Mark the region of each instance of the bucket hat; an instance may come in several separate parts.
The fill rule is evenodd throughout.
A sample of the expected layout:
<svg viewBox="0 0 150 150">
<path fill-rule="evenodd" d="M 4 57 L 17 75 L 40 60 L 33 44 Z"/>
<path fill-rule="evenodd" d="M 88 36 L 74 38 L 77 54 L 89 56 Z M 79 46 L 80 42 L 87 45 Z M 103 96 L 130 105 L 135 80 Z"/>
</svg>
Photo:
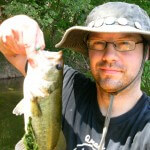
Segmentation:
<svg viewBox="0 0 150 150">
<path fill-rule="evenodd" d="M 141 34 L 150 44 L 150 19 L 147 13 L 141 8 L 137 5 L 123 2 L 109 2 L 102 5 L 95 7 L 90 13 L 87 17 L 86 21 L 84 26 L 74 26 L 69 28 L 64 34 L 61 41 L 57 44 L 54 46 L 57 48 L 70 48 L 87 56 L 88 54 L 86 40 L 88 36 L 91 32 L 106 33 L 130 33 Z"/>
</svg>

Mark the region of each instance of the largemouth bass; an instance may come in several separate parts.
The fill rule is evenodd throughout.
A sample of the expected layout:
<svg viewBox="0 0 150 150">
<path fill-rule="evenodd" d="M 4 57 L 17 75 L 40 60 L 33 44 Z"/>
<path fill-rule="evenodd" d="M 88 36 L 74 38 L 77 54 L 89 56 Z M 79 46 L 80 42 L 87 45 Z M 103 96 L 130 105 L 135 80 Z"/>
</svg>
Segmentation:
<svg viewBox="0 0 150 150">
<path fill-rule="evenodd" d="M 63 134 L 61 130 L 61 117 L 62 109 L 61 111 L 62 104 L 61 100 L 62 98 L 63 64 L 62 56 L 62 52 L 53 52 L 43 51 L 39 50 L 35 56 L 33 61 L 35 62 L 34 68 L 29 62 L 28 67 L 27 74 L 24 81 L 24 96 L 23 100 L 19 103 L 13 111 L 14 114 L 19 115 L 24 114 L 25 130 L 25 134 L 21 141 L 19 141 L 15 147 L 15 150 L 65 150 L 65 140 Z"/>
</svg>

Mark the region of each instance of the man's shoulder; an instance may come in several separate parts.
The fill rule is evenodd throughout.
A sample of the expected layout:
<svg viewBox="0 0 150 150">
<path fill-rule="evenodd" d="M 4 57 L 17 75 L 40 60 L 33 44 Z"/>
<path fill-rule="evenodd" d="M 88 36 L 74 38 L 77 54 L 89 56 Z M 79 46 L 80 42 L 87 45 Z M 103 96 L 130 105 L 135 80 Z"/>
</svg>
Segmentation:
<svg viewBox="0 0 150 150">
<path fill-rule="evenodd" d="M 150 96 L 145 93 L 143 93 L 143 95 L 141 99 L 144 101 L 145 101 L 146 110 L 150 113 Z"/>
<path fill-rule="evenodd" d="M 144 92 L 140 100 L 141 102 L 140 101 L 141 107 L 141 113 L 140 114 L 142 115 L 139 115 L 144 117 L 141 117 L 144 122 L 145 119 L 146 122 L 150 122 L 150 96 L 149 96 L 145 93 Z"/>
<path fill-rule="evenodd" d="M 69 110 L 71 106 L 72 107 L 76 108 L 77 106 L 79 109 L 78 105 L 82 106 L 83 107 L 87 106 L 91 99 L 95 99 L 96 95 L 96 87 L 95 82 L 78 71 L 73 69 L 74 68 L 69 67 L 65 65 L 64 70 L 63 90 L 63 107 L 66 111 L 66 106 Z"/>
<path fill-rule="evenodd" d="M 134 149 L 139 149 L 146 150 L 150 149 L 150 131 L 149 133 L 150 127 L 150 118 L 149 121 L 146 121 L 145 124 L 144 128 L 138 131 L 134 138 L 133 143 L 131 147 L 131 149 L 136 150 Z"/>
<path fill-rule="evenodd" d="M 143 92 L 144 98 L 146 98 L 149 102 L 150 100 L 150 95 L 146 94 L 148 93 Z"/>
<path fill-rule="evenodd" d="M 146 94 L 144 94 L 144 98 L 142 99 L 145 99 L 145 104 L 144 111 L 143 120 L 144 120 L 149 123 L 150 123 L 150 96 L 149 96 Z"/>
<path fill-rule="evenodd" d="M 64 79 L 63 83 L 64 87 L 63 85 L 64 88 L 73 86 L 73 88 L 74 88 L 78 87 L 77 88 L 79 87 L 77 86 L 82 87 L 86 88 L 87 85 L 91 85 L 90 86 L 95 84 L 91 79 L 85 76 L 85 75 L 74 69 L 73 68 L 66 65 L 64 67 Z"/>
</svg>

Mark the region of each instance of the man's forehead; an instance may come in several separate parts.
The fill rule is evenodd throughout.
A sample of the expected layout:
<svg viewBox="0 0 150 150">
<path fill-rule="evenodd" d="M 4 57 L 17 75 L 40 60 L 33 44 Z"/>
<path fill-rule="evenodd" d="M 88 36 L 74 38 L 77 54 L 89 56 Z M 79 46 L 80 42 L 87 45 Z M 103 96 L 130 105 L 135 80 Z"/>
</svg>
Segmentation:
<svg viewBox="0 0 150 150">
<path fill-rule="evenodd" d="M 93 32 L 89 34 L 89 39 L 93 38 L 91 39 L 96 38 L 107 38 L 112 39 L 110 38 L 114 39 L 117 38 L 118 39 L 122 38 L 129 39 L 127 38 L 136 39 L 142 39 L 142 36 L 140 34 L 130 33 L 95 33 Z"/>
</svg>

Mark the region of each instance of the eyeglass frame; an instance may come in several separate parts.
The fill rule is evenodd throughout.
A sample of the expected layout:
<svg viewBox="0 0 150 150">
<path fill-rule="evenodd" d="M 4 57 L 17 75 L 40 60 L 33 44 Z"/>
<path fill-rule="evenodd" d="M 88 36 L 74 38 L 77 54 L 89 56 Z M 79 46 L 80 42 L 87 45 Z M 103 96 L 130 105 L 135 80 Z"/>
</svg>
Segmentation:
<svg viewBox="0 0 150 150">
<path fill-rule="evenodd" d="M 88 43 L 90 43 L 88 42 L 92 40 L 87 40 L 86 44 L 87 42 L 87 48 L 91 50 L 102 51 L 107 47 L 109 43 L 112 44 L 115 50 L 121 52 L 126 52 L 135 50 L 136 46 L 136 44 L 144 43 L 143 44 L 146 42 L 142 40 L 142 41 L 137 42 L 130 40 L 119 40 L 111 42 L 109 42 L 102 40 L 95 40 L 95 41 L 105 42 L 105 45 L 103 49 L 99 50 L 100 49 L 95 49 L 89 48 L 88 44 L 89 45 Z M 134 42 L 134 48 L 130 50 L 121 50 L 117 49 L 116 43 L 114 43 L 118 41 L 129 42 Z M 93 41 L 94 41 L 94 40 L 93 40 Z"/>
</svg>

